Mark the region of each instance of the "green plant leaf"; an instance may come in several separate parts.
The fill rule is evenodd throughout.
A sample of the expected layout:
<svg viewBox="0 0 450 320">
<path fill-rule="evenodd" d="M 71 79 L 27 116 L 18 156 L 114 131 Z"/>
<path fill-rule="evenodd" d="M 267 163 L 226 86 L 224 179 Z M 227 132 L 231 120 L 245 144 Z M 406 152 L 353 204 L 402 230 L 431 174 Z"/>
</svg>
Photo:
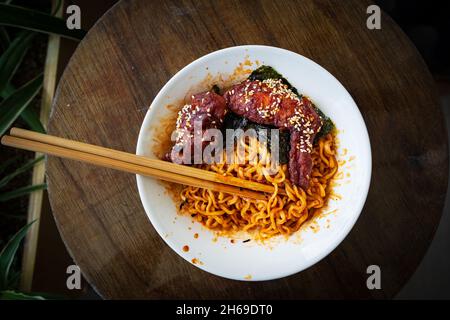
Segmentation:
<svg viewBox="0 0 450 320">
<path fill-rule="evenodd" d="M 3 249 L 0 253 L 0 290 L 5 290 L 8 283 L 10 268 L 14 259 L 16 253 L 22 240 L 25 236 L 28 230 L 32 225 L 36 221 L 33 221 L 23 227 L 11 238 Z"/>
<path fill-rule="evenodd" d="M 44 159 L 44 156 L 40 156 L 28 162 L 0 180 L 0 188 L 5 186 L 8 183 L 15 177 L 27 171 L 33 167 L 38 163 Z"/>
<path fill-rule="evenodd" d="M 15 268 L 13 266 L 12 269 L 8 278 L 8 282 L 6 286 L 6 287 L 11 289 L 14 288 L 18 288 L 21 274 L 19 271 L 12 270 Z"/>
<path fill-rule="evenodd" d="M 25 108 L 20 115 L 23 120 L 27 123 L 31 130 L 36 131 L 41 133 L 45 133 L 46 131 L 41 122 L 38 115 L 37 114 L 34 110 L 30 108 Z"/>
<path fill-rule="evenodd" d="M 0 103 L 0 135 L 3 135 L 6 131 L 13 123 L 22 112 L 29 104 L 33 98 L 37 95 L 40 90 L 42 86 L 43 76 L 41 74 L 17 90 Z"/>
<path fill-rule="evenodd" d="M 0 26 L 0 42 L 1 48 L 5 51 L 8 47 L 10 44 L 10 40 L 9 35 L 6 29 L 5 28 Z"/>
<path fill-rule="evenodd" d="M 29 108 L 25 108 L 22 112 L 20 116 L 27 124 L 32 130 L 43 133 L 46 133 L 46 131 L 40 120 L 40 119 L 37 113 L 33 110 Z M 6 98 L 10 95 L 15 91 L 15 88 L 9 83 L 5 89 L 1 92 L 0 93 L 0 97 L 5 98 Z"/>
<path fill-rule="evenodd" d="M 24 187 L 19 188 L 12 191 L 6 192 L 2 194 L 0 194 L 0 202 L 4 202 L 10 200 L 23 196 L 38 190 L 44 189 L 48 188 L 46 184 L 39 184 L 35 185 L 32 185 Z"/>
<path fill-rule="evenodd" d="M 83 30 L 76 30 L 78 29 L 71 30 L 67 28 L 65 20 L 45 13 L 17 6 L 4 4 L 0 3 L 0 25 L 6 25 L 51 34 L 58 34 L 58 35 L 76 40 L 80 40 L 85 36 L 86 32 Z"/>
<path fill-rule="evenodd" d="M 5 291 L 0 291 L 0 300 L 45 300 L 45 298 L 39 295 L 27 294 L 20 292 L 9 290 L 3 290 Z"/>
<path fill-rule="evenodd" d="M 7 49 L 0 58 L 0 93 L 4 90 L 8 84 L 10 80 L 18 68 L 30 46 L 32 40 L 35 34 L 31 32 L 27 31 L 23 31 L 13 40 Z"/>
<path fill-rule="evenodd" d="M 68 298 L 64 296 L 63 295 L 50 293 L 36 292 L 29 292 L 29 294 L 33 295 L 37 295 L 42 297 L 47 300 L 65 300 Z"/>
<path fill-rule="evenodd" d="M 4 99 L 5 99 L 10 95 L 16 90 L 14 86 L 10 83 L 8 83 L 6 87 L 5 87 L 3 91 L 0 91 L 0 97 Z"/>
<path fill-rule="evenodd" d="M 58 1 L 52 12 L 52 15 L 55 15 L 59 10 L 62 4 L 62 0 L 56 0 Z"/>
</svg>

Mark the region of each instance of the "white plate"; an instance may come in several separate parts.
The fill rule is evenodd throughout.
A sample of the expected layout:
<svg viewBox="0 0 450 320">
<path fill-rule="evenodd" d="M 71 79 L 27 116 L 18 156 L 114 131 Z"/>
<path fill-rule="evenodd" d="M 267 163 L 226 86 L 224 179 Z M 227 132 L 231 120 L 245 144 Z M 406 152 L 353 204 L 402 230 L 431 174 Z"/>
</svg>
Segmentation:
<svg viewBox="0 0 450 320">
<path fill-rule="evenodd" d="M 350 95 L 338 80 L 323 68 L 311 60 L 290 51 L 274 47 L 249 45 L 233 47 L 217 51 L 202 57 L 191 63 L 172 77 L 156 96 L 147 113 L 141 128 L 137 145 L 137 154 L 153 157 L 151 129 L 161 124 L 161 120 L 169 114 L 167 105 L 177 103 L 194 92 L 208 89 L 202 87 L 205 78 L 216 78 L 221 75 L 225 79 L 242 63 L 248 60 L 254 64 L 244 67 L 255 70 L 257 63 L 270 65 L 287 78 L 290 83 L 307 96 L 327 115 L 334 121 L 338 130 L 339 151 L 338 160 L 345 161 L 339 168 L 337 185 L 333 192 L 341 197 L 331 201 L 326 211 L 330 214 L 323 215 L 298 231 L 288 239 L 279 237 L 266 244 L 259 244 L 253 241 L 243 243 L 241 239 L 232 244 L 229 238 L 219 237 L 198 223 L 192 223 L 191 217 L 178 215 L 175 205 L 163 186 L 157 180 L 137 175 L 137 183 L 140 197 L 148 217 L 159 234 L 171 248 L 190 263 L 195 259 L 199 262 L 194 265 L 213 274 L 232 279 L 257 281 L 280 278 L 299 272 L 311 266 L 326 256 L 340 244 L 354 225 L 363 207 L 369 188 L 371 173 L 371 156 L 370 143 L 366 127 L 358 108 Z M 190 249 L 187 253 L 182 249 L 187 244 Z M 194 233 L 198 233 L 199 237 L 194 239 Z"/>
</svg>

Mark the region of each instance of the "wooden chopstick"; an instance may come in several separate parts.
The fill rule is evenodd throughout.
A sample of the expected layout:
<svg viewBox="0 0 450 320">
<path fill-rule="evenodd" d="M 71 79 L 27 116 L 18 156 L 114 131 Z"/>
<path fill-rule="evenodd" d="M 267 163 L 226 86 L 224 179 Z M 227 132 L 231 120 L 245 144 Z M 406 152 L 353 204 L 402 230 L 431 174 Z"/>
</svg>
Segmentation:
<svg viewBox="0 0 450 320">
<path fill-rule="evenodd" d="M 135 155 L 124 152 L 66 139 L 17 128 L 11 128 L 11 136 L 4 136 L 2 139 L 2 144 L 23 149 L 45 153 L 53 155 L 86 162 L 118 170 L 154 177 L 163 180 L 234 194 L 249 198 L 258 199 L 266 199 L 266 196 L 260 192 L 273 193 L 273 187 L 266 185 L 233 177 L 225 177 L 213 172 L 167 162 Z"/>
<path fill-rule="evenodd" d="M 67 139 L 18 128 L 12 128 L 9 135 L 13 136 L 44 143 L 67 148 L 88 153 L 94 154 L 109 158 L 123 161 L 151 168 L 175 173 L 207 181 L 220 183 L 251 190 L 259 192 L 270 193 L 274 192 L 274 186 L 228 176 L 224 176 L 213 172 L 160 160 L 156 159 L 152 159 L 145 157 L 121 151 L 103 147 Z M 279 189 L 279 193 L 285 194 L 285 189 Z"/>
<path fill-rule="evenodd" d="M 186 176 L 171 172 L 156 169 L 132 163 L 105 157 L 98 155 L 40 142 L 11 136 L 3 136 L 0 142 L 4 145 L 26 150 L 44 153 L 51 155 L 69 159 L 76 160 L 88 163 L 121 171 L 153 177 L 158 179 L 181 184 L 186 185 L 214 190 L 237 195 L 258 200 L 263 200 L 268 198 L 264 193 L 243 189 L 233 186 Z"/>
</svg>

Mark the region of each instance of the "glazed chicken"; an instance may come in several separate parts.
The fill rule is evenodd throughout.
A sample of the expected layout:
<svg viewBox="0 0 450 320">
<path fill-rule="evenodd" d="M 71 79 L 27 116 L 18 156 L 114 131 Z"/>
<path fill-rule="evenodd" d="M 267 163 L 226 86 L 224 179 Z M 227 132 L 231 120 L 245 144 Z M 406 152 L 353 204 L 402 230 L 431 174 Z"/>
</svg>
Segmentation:
<svg viewBox="0 0 450 320">
<path fill-rule="evenodd" d="M 228 108 L 235 113 L 259 124 L 275 126 L 281 130 L 290 130 L 289 178 L 292 183 L 306 189 L 308 188 L 312 165 L 311 153 L 315 136 L 320 131 L 322 124 L 322 120 L 315 110 L 310 100 L 305 97 L 300 98 L 289 89 L 287 85 L 283 84 L 281 80 L 269 79 L 263 81 L 255 80 L 247 80 L 232 87 L 224 95 Z"/>
<path fill-rule="evenodd" d="M 193 125 L 197 123 L 201 129 L 201 133 L 203 136 L 204 131 L 211 128 L 220 129 L 227 111 L 225 99 L 221 95 L 208 91 L 191 96 L 191 103 L 184 106 L 183 107 L 178 114 L 176 125 L 176 129 L 178 133 L 176 140 L 171 152 L 168 153 L 165 158 L 170 161 L 181 164 L 191 160 L 194 155 L 194 130 L 197 128 Z M 191 157 L 188 159 L 184 159 L 182 151 L 190 147 L 191 151 Z M 202 144 L 202 151 L 209 142 L 204 141 Z"/>
</svg>

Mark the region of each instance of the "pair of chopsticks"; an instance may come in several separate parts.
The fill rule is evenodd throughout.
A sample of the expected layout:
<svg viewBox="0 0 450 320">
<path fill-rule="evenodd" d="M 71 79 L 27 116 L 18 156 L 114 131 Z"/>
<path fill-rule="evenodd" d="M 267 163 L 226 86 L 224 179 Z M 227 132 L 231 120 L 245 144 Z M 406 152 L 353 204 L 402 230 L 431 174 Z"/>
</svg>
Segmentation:
<svg viewBox="0 0 450 320">
<path fill-rule="evenodd" d="M 2 136 L 1 143 L 4 145 L 26 150 L 38 152 L 69 159 L 76 160 L 104 167 L 155 178 L 184 185 L 198 187 L 240 196 L 247 198 L 264 200 L 268 198 L 265 193 L 274 193 L 274 187 L 272 186 L 228 176 L 224 176 L 213 172 L 146 157 L 103 147 L 31 131 L 18 128 L 11 128 L 10 135 Z"/>
</svg>

